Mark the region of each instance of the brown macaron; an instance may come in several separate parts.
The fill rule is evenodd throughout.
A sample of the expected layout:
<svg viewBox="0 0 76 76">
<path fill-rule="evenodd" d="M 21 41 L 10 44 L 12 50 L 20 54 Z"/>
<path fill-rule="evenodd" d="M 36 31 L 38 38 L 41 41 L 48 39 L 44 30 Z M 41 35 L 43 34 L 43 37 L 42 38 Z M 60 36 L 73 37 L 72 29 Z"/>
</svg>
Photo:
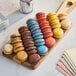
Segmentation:
<svg viewBox="0 0 76 76">
<path fill-rule="evenodd" d="M 37 53 L 37 51 L 38 50 L 34 49 L 30 51 L 28 51 L 26 52 L 30 55 Z"/>
<path fill-rule="evenodd" d="M 23 36 L 28 35 L 26 36 L 31 36 L 31 32 L 29 31 L 27 31 L 23 30 L 25 31 L 20 34 Z"/>
<path fill-rule="evenodd" d="M 33 44 L 27 44 L 29 45 L 24 45 L 25 48 L 33 47 L 35 45 Z"/>
<path fill-rule="evenodd" d="M 28 31 L 28 27 L 24 26 L 22 26 L 18 29 L 19 33 L 25 32 L 23 31 Z"/>
<path fill-rule="evenodd" d="M 26 48 L 26 51 L 30 51 L 37 48 L 35 47 L 37 46 L 34 46 Z"/>
<path fill-rule="evenodd" d="M 25 35 L 20 37 L 22 37 L 22 40 L 28 39 L 32 39 L 32 37 L 30 36 Z"/>
<path fill-rule="evenodd" d="M 25 42 L 22 44 L 26 45 L 30 44 L 34 44 L 34 42 L 32 41 L 27 41 L 29 42 Z"/>
<path fill-rule="evenodd" d="M 38 54 L 33 54 L 29 56 L 29 62 L 32 64 L 36 64 L 40 59 L 40 55 Z"/>
</svg>

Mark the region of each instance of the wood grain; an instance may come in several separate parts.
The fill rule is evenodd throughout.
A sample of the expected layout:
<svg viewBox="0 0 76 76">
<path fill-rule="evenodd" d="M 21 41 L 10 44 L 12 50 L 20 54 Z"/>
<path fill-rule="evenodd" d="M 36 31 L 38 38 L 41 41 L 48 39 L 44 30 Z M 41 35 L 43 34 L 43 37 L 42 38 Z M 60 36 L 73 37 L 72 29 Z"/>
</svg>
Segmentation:
<svg viewBox="0 0 76 76">
<path fill-rule="evenodd" d="M 68 15 L 75 7 L 76 9 L 76 1 L 72 0 L 64 0 L 60 6 L 57 11 L 57 14 L 63 13 L 67 13 Z"/>
</svg>

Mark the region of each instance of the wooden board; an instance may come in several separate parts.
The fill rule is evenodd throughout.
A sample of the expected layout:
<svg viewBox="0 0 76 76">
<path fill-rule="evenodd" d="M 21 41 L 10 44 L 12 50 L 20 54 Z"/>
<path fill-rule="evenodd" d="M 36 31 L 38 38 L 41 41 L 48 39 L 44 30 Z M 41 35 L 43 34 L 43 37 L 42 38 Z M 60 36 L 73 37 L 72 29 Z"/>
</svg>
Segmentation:
<svg viewBox="0 0 76 76">
<path fill-rule="evenodd" d="M 53 49 L 60 41 L 61 40 L 62 40 L 62 38 L 60 39 L 56 39 L 56 43 L 51 49 L 50 47 L 48 52 L 45 56 L 41 56 L 41 57 L 40 61 L 36 64 L 30 64 L 27 60 L 26 62 L 22 62 L 22 63 L 17 60 L 14 56 L 15 56 L 15 54 L 7 55 L 6 55 L 2 52 L 4 56 L 16 62 L 17 62 L 17 63 L 30 68 L 31 69 L 36 69 L 43 61 L 48 55 L 49 53 L 50 55 L 50 53 Z M 64 37 L 70 29 L 68 30 L 64 30 L 65 34 L 64 32 Z"/>
<path fill-rule="evenodd" d="M 14 54 L 10 55 L 6 55 L 2 52 L 4 56 L 20 64 L 24 66 L 28 67 L 32 69 L 36 69 L 43 61 L 53 49 L 59 42 L 59 41 L 63 39 L 56 39 L 56 44 L 51 48 L 49 48 L 49 53 L 48 51 L 47 55 L 43 56 L 42 55 L 40 61 L 36 64 L 31 64 L 27 61 L 22 63 L 16 59 Z M 62 11 L 64 7 L 63 6 L 66 1 L 67 0 L 65 0 L 63 4 L 61 6 L 59 10 L 59 11 L 56 12 L 61 13 L 61 11 Z M 68 30 L 64 30 L 64 36 L 65 36 L 70 29 Z M 72 7 L 72 10 L 70 12 L 74 9 Z M 75 6 L 74 5 L 74 7 L 75 7 Z M 62 9 L 62 7 L 63 7 L 63 8 Z M 68 8 L 68 10 L 69 10 L 69 9 Z"/>
<path fill-rule="evenodd" d="M 74 0 L 64 0 L 60 6 L 57 11 L 58 15 L 60 13 L 65 13 L 69 14 L 75 7 L 76 9 L 76 1 Z"/>
</svg>

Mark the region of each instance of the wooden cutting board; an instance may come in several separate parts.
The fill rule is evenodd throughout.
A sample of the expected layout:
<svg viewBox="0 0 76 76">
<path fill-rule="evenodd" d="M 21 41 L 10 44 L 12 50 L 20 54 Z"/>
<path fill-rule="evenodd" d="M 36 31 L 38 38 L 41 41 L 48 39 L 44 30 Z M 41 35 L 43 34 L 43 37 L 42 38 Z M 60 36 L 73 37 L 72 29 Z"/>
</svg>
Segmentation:
<svg viewBox="0 0 76 76">
<path fill-rule="evenodd" d="M 14 57 L 15 55 L 14 54 L 8 55 L 3 54 L 4 56 L 20 64 L 24 66 L 26 66 L 32 69 L 36 69 L 43 61 L 48 55 L 49 54 L 50 54 L 50 53 L 53 49 L 59 42 L 59 41 L 63 39 L 56 39 L 56 42 L 55 46 L 54 46 L 51 48 L 49 48 L 49 52 L 48 51 L 47 55 L 43 56 L 42 55 L 40 61 L 36 64 L 31 64 L 27 61 L 22 63 L 19 61 Z M 57 11 L 58 15 L 60 13 L 68 13 L 69 14 L 76 6 L 76 5 L 75 1 L 71 0 L 64 0 L 63 2 Z M 67 34 L 70 29 L 68 30 L 64 30 L 65 34 L 64 32 L 64 36 Z M 71 6 L 67 7 L 69 3 L 69 5 Z"/>
</svg>

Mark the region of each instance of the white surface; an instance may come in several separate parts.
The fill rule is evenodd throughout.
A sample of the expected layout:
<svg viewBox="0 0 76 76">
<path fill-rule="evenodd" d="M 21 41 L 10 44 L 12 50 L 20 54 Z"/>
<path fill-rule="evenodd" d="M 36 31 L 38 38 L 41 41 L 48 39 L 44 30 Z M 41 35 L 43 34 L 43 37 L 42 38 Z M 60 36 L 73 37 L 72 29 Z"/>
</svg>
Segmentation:
<svg viewBox="0 0 76 76">
<path fill-rule="evenodd" d="M 69 32 L 59 43 L 52 51 L 49 55 L 39 67 L 35 70 L 31 70 L 16 63 L 2 56 L 2 52 L 0 49 L 0 76 L 63 76 L 62 74 L 57 71 L 55 67 L 56 67 L 56 64 L 57 62 L 60 58 L 64 50 L 70 48 L 75 48 L 76 46 L 76 24 L 75 26 L 76 22 L 76 19 L 75 14 L 76 16 L 76 11 L 73 11 L 70 15 L 70 17 L 73 23 L 73 27 Z M 26 16 L 20 13 L 19 11 L 15 13 L 15 15 L 11 18 L 10 14 L 8 17 L 10 21 L 10 24 L 14 23 L 13 19 L 14 20 L 19 18 L 23 18 L 20 20 L 18 21 L 20 22 L 14 22 L 16 23 L 11 26 L 6 30 L 5 30 L 1 33 L 0 34 L 0 47 L 4 46 L 2 45 L 4 44 L 9 40 L 10 34 L 15 33 L 17 32 L 17 28 L 25 24 L 25 22 L 28 18 L 35 17 L 35 13 L 41 11 L 48 13 L 46 12 L 52 12 L 56 11 L 60 4 L 61 4 L 62 0 L 44 0 L 46 1 L 42 0 L 34 0 L 34 9 L 32 13 L 27 15 Z"/>
</svg>

